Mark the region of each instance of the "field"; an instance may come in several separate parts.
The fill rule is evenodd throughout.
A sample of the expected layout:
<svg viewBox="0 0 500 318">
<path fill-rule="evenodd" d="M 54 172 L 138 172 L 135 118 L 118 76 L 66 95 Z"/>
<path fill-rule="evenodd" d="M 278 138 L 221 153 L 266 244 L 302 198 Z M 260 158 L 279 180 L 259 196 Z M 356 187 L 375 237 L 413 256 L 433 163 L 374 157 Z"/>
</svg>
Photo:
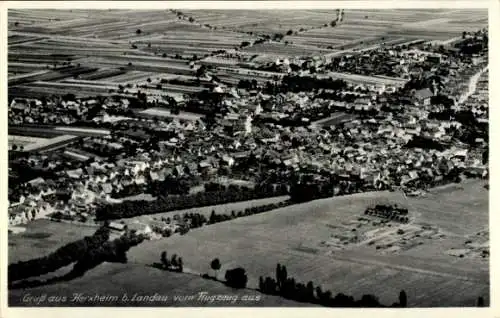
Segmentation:
<svg viewBox="0 0 500 318">
<path fill-rule="evenodd" d="M 9 264 L 23 260 L 27 260 L 39 257 L 46 256 L 60 247 L 64 245 L 94 233 L 96 229 L 95 227 L 65 223 L 61 223 L 40 219 L 31 222 L 23 226 L 27 231 L 16 234 L 9 234 L 8 241 L 8 254 Z"/>
<path fill-rule="evenodd" d="M 456 36 L 465 30 L 474 30 L 487 26 L 487 14 L 480 10 L 453 10 L 408 10 L 400 9 L 398 10 L 345 10 L 343 21 L 333 28 L 328 27 L 309 30 L 293 36 L 285 37 L 285 39 L 295 44 L 302 44 L 315 45 L 322 47 L 330 46 L 334 49 L 360 49 L 371 44 L 379 44 L 384 42 L 393 45 L 417 39 L 434 40 L 442 40 Z"/>
<path fill-rule="evenodd" d="M 355 74 L 349 74 L 334 72 L 328 72 L 324 77 L 330 77 L 334 79 L 341 79 L 355 84 L 376 85 L 380 85 L 384 84 L 385 85 L 402 86 L 408 81 L 403 79 L 384 76 L 367 76 Z"/>
<path fill-rule="evenodd" d="M 9 306 L 29 306 L 29 304 L 22 302 L 22 298 L 28 290 L 31 295 L 49 294 L 60 295 L 72 295 L 77 292 L 89 296 L 97 294 L 103 295 L 118 296 L 118 301 L 108 301 L 98 304 L 102 306 L 223 306 L 246 306 L 250 307 L 261 306 L 265 307 L 276 306 L 311 306 L 280 298 L 282 297 L 265 295 L 253 290 L 238 290 L 227 287 L 220 283 L 203 279 L 196 275 L 165 272 L 151 267 L 131 262 L 127 264 L 113 264 L 105 263 L 87 273 L 84 277 L 78 278 L 70 282 L 44 286 L 25 290 L 18 289 L 9 291 Z M 169 296 L 169 300 L 156 302 L 146 301 L 120 301 L 125 292 L 130 299 L 136 294 L 150 296 L 157 294 Z M 200 292 L 206 292 L 210 295 L 223 295 L 238 296 L 238 300 L 218 301 L 197 300 Z M 54 304 L 46 302 L 42 306 L 82 306 L 86 304 L 72 302 L 68 299 L 65 303 Z M 254 300 L 242 301 L 244 296 L 251 296 Z M 186 296 L 178 300 L 173 299 L 173 295 Z M 140 277 L 142 279 L 130 279 Z M 189 299 L 190 295 L 194 299 Z M 256 300 L 260 295 L 260 300 Z"/>
<path fill-rule="evenodd" d="M 167 239 L 146 242 L 130 250 L 127 265 L 105 264 L 70 282 L 30 289 L 30 293 L 57 291 L 116 294 L 126 290 L 131 293 L 192 294 L 205 290 L 215 293 L 224 293 L 227 289 L 222 285 L 184 274 L 163 273 L 147 266 L 159 260 L 161 251 L 183 256 L 185 272 L 212 273 L 208 263 L 217 256 L 223 264 L 218 276 L 222 279 L 225 269 L 243 265 L 249 276 L 249 288 L 256 288 L 258 276 L 273 275 L 277 262 L 287 265 L 288 274 L 303 282 L 312 281 L 335 294 L 340 292 L 359 297 L 367 293 L 374 293 L 384 304 L 396 301 L 399 290 L 404 289 L 408 295 L 409 306 L 426 307 L 473 306 L 479 294 L 489 301 L 489 283 L 488 262 L 470 258 L 458 258 L 446 254 L 447 247 L 463 243 L 468 236 L 482 230 L 487 224 L 487 191 L 483 188 L 484 182 L 471 181 L 462 184 L 433 191 L 422 197 L 408 198 L 398 193 L 368 193 L 330 199 L 319 200 L 192 230 L 184 236 L 175 235 Z M 358 218 L 367 206 L 377 203 L 396 203 L 408 207 L 412 216 L 412 225 L 433 224 L 446 234 L 444 239 L 421 238 L 426 243 L 400 253 L 382 253 L 371 247 L 361 245 L 341 250 L 333 250 L 320 244 L 332 236 L 332 226 Z M 267 297 L 261 305 L 290 306 L 295 304 L 275 297 Z M 12 303 L 19 303 L 19 292 L 13 289 L 9 296 Z M 194 300 L 182 305 L 202 305 Z"/>
<path fill-rule="evenodd" d="M 173 114 L 168 110 L 157 108 L 151 108 L 140 112 L 142 113 L 139 114 L 146 115 L 147 115 L 155 117 L 168 117 L 168 118 L 184 120 L 189 121 L 196 121 L 203 117 L 202 115 L 186 112 L 181 112 L 178 114 Z"/>
<path fill-rule="evenodd" d="M 332 199 L 320 200 L 231 221 L 230 226 L 225 223 L 194 230 L 183 236 L 174 236 L 166 240 L 151 241 L 131 250 L 129 254 L 130 261 L 147 264 L 156 261 L 163 249 L 182 256 L 186 266 L 201 272 L 207 271 L 211 258 L 220 257 L 224 269 L 240 265 L 248 270 L 250 277 L 249 284 L 255 286 L 260 275 L 273 275 L 276 263 L 287 264 L 289 274 L 302 281 L 320 282 L 323 287 L 338 292 L 352 294 L 358 297 L 365 293 L 374 293 L 385 303 L 394 302 L 399 291 L 405 289 L 411 306 L 473 306 L 478 295 L 489 296 L 488 262 L 471 258 L 458 258 L 446 254 L 445 250 L 455 244 L 463 244 L 467 236 L 487 227 L 488 207 L 488 194 L 479 181 L 461 185 L 465 190 L 458 189 L 434 194 L 421 198 L 406 198 L 400 193 L 370 193 Z M 374 248 L 361 245 L 349 249 L 333 251 L 320 243 L 329 239 L 332 234 L 331 226 L 361 216 L 366 206 L 379 202 L 393 202 L 409 207 L 416 219 L 411 223 L 417 225 L 432 224 L 448 234 L 444 239 L 432 239 L 422 238 L 424 244 L 400 253 L 381 253 Z M 448 292 L 455 289 L 453 296 Z"/>
<path fill-rule="evenodd" d="M 78 138 L 77 136 L 69 135 L 59 135 L 55 137 L 51 138 L 45 138 L 26 136 L 9 135 L 9 147 L 15 145 L 18 147 L 22 147 L 22 151 L 42 151 L 48 148 L 53 149 L 71 142 Z"/>
<path fill-rule="evenodd" d="M 8 41 L 9 94 L 21 97 L 35 97 L 64 93 L 83 97 L 99 94 L 105 96 L 117 91 L 118 85 L 132 85 L 133 89 L 127 89 L 128 94 L 135 94 L 137 85 L 146 85 L 146 80 L 177 76 L 194 77 L 196 69 L 189 62 L 194 59 L 200 64 L 207 64 L 216 67 L 213 71 L 224 83 L 235 85 L 242 79 L 252 79 L 251 75 L 228 72 L 227 68 L 238 71 L 243 69 L 236 60 L 218 58 L 221 51 L 239 50 L 240 54 L 253 56 L 252 61 L 274 61 L 278 58 L 306 56 L 323 56 L 327 58 L 352 52 L 375 49 L 382 44 L 397 45 L 417 40 L 434 41 L 446 41 L 460 36 L 462 31 L 474 31 L 487 25 L 487 15 L 484 10 L 352 10 L 344 10 L 344 19 L 332 28 L 329 23 L 336 19 L 336 10 L 230 10 L 193 10 L 183 11 L 181 16 L 166 10 L 145 10 L 140 12 L 131 10 L 103 10 L 90 13 L 85 10 L 59 11 L 55 14 L 46 10 L 9 10 L 8 19 L 9 28 Z M 148 85 L 144 91 L 155 96 L 167 94 L 189 94 L 202 90 L 201 86 L 166 85 L 161 89 L 154 89 Z M 240 48 L 243 42 L 253 43 L 261 35 L 273 35 L 284 34 L 282 42 L 273 41 Z M 259 82 L 266 81 L 264 77 L 255 76 Z M 361 79 L 347 78 L 356 82 Z"/>
<path fill-rule="evenodd" d="M 79 136 L 98 136 L 109 135 L 110 131 L 106 129 L 80 128 L 76 127 L 42 126 L 34 125 L 29 126 L 9 126 L 9 134 L 12 135 L 26 136 L 30 137 L 37 136 L 37 138 L 44 138 L 45 141 L 56 140 L 55 137 L 60 137 L 68 135 Z M 59 141 L 64 140 L 64 138 L 70 138 L 65 136 L 63 139 L 56 139 Z"/>
<path fill-rule="evenodd" d="M 355 118 L 356 117 L 351 114 L 340 112 L 338 112 L 333 115 L 329 117 L 313 122 L 314 125 L 326 127 L 333 125 L 336 125 L 342 122 L 345 122 Z"/>
<path fill-rule="evenodd" d="M 213 294 L 258 294 L 253 290 L 235 291 L 219 283 L 197 277 L 194 273 L 211 273 L 209 262 L 216 257 L 223 263 L 217 278 L 222 279 L 226 269 L 243 266 L 249 277 L 248 288 L 257 288 L 259 276 L 274 276 L 276 263 L 287 264 L 288 274 L 301 283 L 311 281 L 334 294 L 343 293 L 359 298 L 365 294 L 374 294 L 385 304 L 393 304 L 403 288 L 407 293 L 409 306 L 420 307 L 474 306 L 478 296 L 483 296 L 489 302 L 489 259 L 488 192 L 484 187 L 485 182 L 476 180 L 432 190 L 421 197 L 408 197 L 398 192 L 375 192 L 312 201 L 191 230 L 186 234 L 144 242 L 128 252 L 129 264 L 104 264 L 73 281 L 29 289 L 32 294 L 43 293 L 72 294 L 76 292 L 120 295 L 124 293 L 193 295 L 205 289 Z M 148 101 L 160 99 L 166 95 L 185 98 L 206 89 L 197 68 L 208 64 L 210 73 L 231 86 L 244 79 L 262 83 L 283 77 L 285 73 L 257 71 L 244 64 L 271 64 L 278 58 L 313 56 L 318 60 L 375 49 L 383 45 L 400 45 L 414 41 L 445 42 L 461 36 L 463 31 L 475 31 L 488 25 L 487 10 L 345 10 L 344 19 L 333 26 L 329 25 L 337 16 L 333 10 L 204 10 L 186 10 L 181 13 L 167 10 L 8 10 L 8 82 L 10 97 L 38 97 L 51 95 L 74 94 L 77 98 L 113 94 L 133 96 L 140 90 L 148 95 Z M 37 220 L 26 225 L 26 231 L 9 235 L 9 263 L 44 256 L 65 244 L 94 233 L 95 227 Z M 110 135 L 110 130 L 30 125 L 9 127 L 9 148 L 14 144 L 26 150 L 54 148 L 83 136 Z M 213 212 L 228 214 L 256 206 L 285 201 L 288 196 L 279 197 L 146 215 L 117 221 L 148 223 L 159 219 L 187 213 L 200 213 L 208 217 Z M 366 207 L 381 203 L 398 204 L 409 209 L 410 224 L 381 220 L 380 216 L 365 215 Z M 345 80 L 353 84 L 404 85 L 404 79 L 331 72 L 325 76 Z M 162 250 L 182 256 L 187 274 L 163 272 L 148 265 L 159 261 Z M 182 112 L 176 116 L 158 107 L 136 113 L 146 117 L 166 117 L 196 121 L 201 115 Z M 299 306 L 295 302 L 263 295 L 263 300 L 257 303 L 237 302 L 237 306 Z M 351 119 L 352 115 L 340 112 L 314 123 L 319 126 L 327 126 Z M 159 304 L 129 302 L 121 305 L 206 305 L 231 306 L 227 303 L 205 304 L 192 300 Z M 9 294 L 10 304 L 19 306 L 25 290 L 12 290 Z M 68 149 L 67 155 L 84 160 L 88 154 Z M 264 35 L 282 40 L 253 44 Z"/>
<path fill-rule="evenodd" d="M 14 144 L 18 146 L 26 147 L 30 145 L 35 144 L 42 142 L 46 140 L 46 138 L 34 137 L 23 136 L 13 135 L 9 135 L 8 138 L 8 144 L 10 149 Z"/>
</svg>

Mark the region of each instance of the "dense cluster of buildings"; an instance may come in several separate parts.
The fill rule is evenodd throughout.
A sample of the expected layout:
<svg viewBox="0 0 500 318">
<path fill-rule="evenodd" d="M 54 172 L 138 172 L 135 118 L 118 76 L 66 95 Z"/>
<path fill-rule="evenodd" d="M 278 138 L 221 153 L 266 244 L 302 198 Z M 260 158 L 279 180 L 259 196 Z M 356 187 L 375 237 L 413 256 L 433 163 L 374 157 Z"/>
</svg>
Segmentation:
<svg viewBox="0 0 500 318">
<path fill-rule="evenodd" d="M 487 177 L 488 169 L 483 153 L 487 150 L 487 141 L 479 140 L 473 145 L 457 140 L 456 135 L 467 125 L 456 118 L 436 119 L 428 115 L 445 110 L 470 111 L 476 122 L 486 124 L 488 119 L 486 52 L 473 56 L 475 63 L 470 63 L 462 56 L 436 52 L 435 47 L 381 48 L 362 54 L 342 57 L 329 62 L 315 63 L 315 74 L 305 70 L 306 76 L 329 77 L 328 72 L 351 72 L 366 76 L 393 76 L 417 83 L 413 89 L 405 84 L 396 87 L 351 83 L 332 100 L 318 93 L 328 93 L 328 89 L 312 92 L 282 92 L 275 94 L 264 94 L 261 86 L 254 89 L 234 89 L 222 91 L 221 113 L 216 115 L 209 128 L 204 118 L 161 117 L 149 118 L 113 117 L 109 114 L 128 113 L 128 99 L 43 100 L 13 100 L 9 108 L 9 123 L 15 125 L 30 123 L 43 124 L 71 124 L 75 122 L 94 121 L 110 130 L 110 135 L 98 137 L 83 137 L 70 147 L 42 155 L 28 152 L 12 159 L 13 167 L 26 167 L 36 178 L 15 183 L 10 188 L 9 223 L 15 226 L 35 218 L 58 214 L 69 220 L 89 221 L 98 206 L 136 199 L 145 193 L 151 193 L 151 184 L 172 180 L 183 180 L 191 192 L 203 190 L 204 184 L 211 182 L 250 186 L 265 184 L 290 189 L 290 176 L 299 174 L 306 175 L 319 182 L 334 174 L 340 181 L 334 187 L 334 195 L 380 189 L 402 189 L 408 192 L 446 182 L 450 174 L 457 171 L 476 177 Z M 353 120 L 314 124 L 311 119 L 334 117 L 340 113 L 351 113 Z M 450 108 L 436 101 L 436 97 L 444 93 L 454 101 Z M 283 120 L 292 117 L 302 119 L 302 124 L 289 125 Z M 89 112 L 95 103 L 100 103 L 99 111 L 89 116 Z M 277 61 L 278 65 L 289 67 L 291 61 Z M 468 87 L 471 93 L 466 96 L 461 95 Z M 445 76 L 441 69 L 450 69 Z"/>
</svg>

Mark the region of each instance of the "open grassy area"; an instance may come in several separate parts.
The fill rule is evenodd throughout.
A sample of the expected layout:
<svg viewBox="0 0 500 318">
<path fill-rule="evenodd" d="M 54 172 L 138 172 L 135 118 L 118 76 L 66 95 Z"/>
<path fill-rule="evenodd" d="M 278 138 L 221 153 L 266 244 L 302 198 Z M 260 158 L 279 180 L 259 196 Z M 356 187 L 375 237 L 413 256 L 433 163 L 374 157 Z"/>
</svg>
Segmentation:
<svg viewBox="0 0 500 318">
<path fill-rule="evenodd" d="M 397 193 L 370 193 L 315 201 L 193 230 L 184 236 L 174 236 L 166 240 L 150 241 L 132 249 L 129 253 L 129 259 L 133 262 L 148 264 L 158 260 L 161 252 L 165 251 L 183 256 L 185 267 L 202 272 L 210 272 L 209 263 L 214 257 L 219 257 L 223 265 L 221 273 L 228 268 L 243 266 L 248 272 L 250 286 L 257 286 L 258 276 L 273 275 L 277 262 L 287 265 L 288 273 L 298 280 L 317 282 L 334 293 L 342 292 L 358 297 L 368 293 L 376 294 L 383 303 L 393 303 L 402 288 L 407 292 L 410 306 L 472 306 L 479 295 L 489 299 L 489 275 L 488 264 L 477 260 L 456 258 L 445 254 L 443 248 L 450 244 L 462 242 L 465 234 L 487 226 L 487 192 L 478 190 L 484 182 L 472 182 L 453 192 L 426 198 L 407 198 Z M 419 247 L 399 254 L 383 254 L 365 247 L 356 247 L 331 253 L 318 243 L 329 238 L 331 231 L 328 226 L 362 214 L 367 205 L 378 203 L 397 202 L 410 208 L 411 213 L 415 215 L 415 224 L 435 222 L 451 234 L 444 240 L 429 240 Z M 470 204 L 456 204 L 465 198 L 469 198 Z M 467 218 L 458 216 L 473 213 L 477 216 Z M 419 252 L 419 249 L 428 249 L 426 253 Z"/>
<path fill-rule="evenodd" d="M 166 306 L 243 306 L 247 307 L 276 306 L 308 306 L 310 305 L 287 300 L 277 296 L 264 295 L 254 290 L 243 289 L 245 290 L 232 289 L 219 282 L 203 279 L 197 275 L 167 272 L 138 264 L 115 264 L 105 263 L 87 273 L 84 277 L 78 278 L 70 282 L 61 283 L 22 290 L 10 290 L 9 295 L 9 306 L 30 306 L 30 304 L 22 301 L 23 297 L 27 292 L 33 295 L 47 294 L 68 297 L 67 301 L 57 304 L 45 302 L 41 306 L 83 306 L 87 305 L 108 306 L 153 306 L 157 307 Z M 82 303 L 71 300 L 74 293 L 81 293 L 87 296 L 119 296 L 116 302 L 108 297 L 106 302 Z M 160 295 L 169 297 L 164 301 L 123 301 L 122 298 L 125 293 L 130 300 L 134 294 L 145 296 Z M 204 299 L 199 299 L 199 292 L 208 292 L 207 296 L 216 295 L 227 295 L 233 297 L 238 296 L 237 300 L 219 301 L 210 302 Z M 243 300 L 243 296 L 250 296 L 254 300 Z M 173 299 L 177 295 L 180 299 Z"/>
<path fill-rule="evenodd" d="M 289 276 L 293 276 L 298 281 L 306 282 L 310 280 L 335 294 L 341 292 L 358 298 L 365 294 L 375 294 L 385 305 L 396 301 L 399 290 L 404 289 L 408 295 L 408 306 L 424 307 L 473 306 L 478 296 L 482 296 L 489 302 L 489 276 L 488 263 L 477 259 L 452 257 L 443 253 L 446 249 L 463 243 L 467 236 L 487 226 L 487 190 L 483 188 L 485 181 L 471 181 L 435 190 L 423 197 L 405 198 L 402 194 L 393 192 L 376 192 L 314 201 L 196 229 L 183 236 L 175 235 L 167 239 L 146 242 L 128 252 L 129 265 L 105 264 L 89 272 L 83 277 L 69 282 L 29 289 L 30 293 L 53 292 L 64 295 L 74 293 L 120 295 L 125 291 L 129 294 L 193 295 L 201 291 L 208 290 L 212 293 L 224 294 L 236 292 L 219 283 L 208 281 L 192 275 L 163 272 L 147 266 L 159 261 L 161 252 L 175 253 L 183 258 L 185 271 L 214 274 L 209 265 L 214 257 L 221 259 L 222 265 L 217 278 L 222 279 L 226 269 L 242 266 L 247 270 L 249 288 L 257 287 L 259 276 L 274 276 L 276 263 L 286 264 Z M 427 224 L 434 223 L 449 234 L 443 239 L 430 239 L 424 244 L 397 254 L 384 254 L 362 245 L 342 250 L 331 251 L 319 243 L 330 238 L 332 225 L 358 218 L 367 206 L 377 203 L 396 203 L 408 207 L 414 219 L 412 224 Z M 237 306 L 292 306 L 296 304 L 277 297 L 264 296 L 264 301 L 252 304 L 238 302 Z M 53 233 L 64 234 L 73 241 L 75 237 L 73 225 L 54 223 L 41 223 Z M 173 300 L 152 306 L 206 306 L 195 300 L 181 302 Z M 38 230 L 31 233 L 28 229 L 23 240 L 46 241 L 52 239 Z M 21 291 L 12 290 L 9 297 L 11 304 L 20 304 Z M 11 252 L 19 258 L 20 252 L 11 246 Z M 463 218 L 456 216 L 474 213 L 475 217 Z M 141 305 L 148 306 L 152 303 L 129 303 L 130 306 Z M 239 295 L 257 293 L 253 292 L 238 291 Z M 228 306 L 220 303 L 211 305 Z M 440 205 L 432 205 L 439 200 Z M 72 230 L 64 232 L 62 228 Z"/>
<path fill-rule="evenodd" d="M 91 235 L 96 231 L 96 227 L 64 223 L 60 223 L 47 220 L 39 219 L 25 225 L 26 231 L 22 233 L 14 234 L 9 234 L 8 239 L 8 256 L 9 264 L 20 261 L 24 261 L 39 257 L 45 256 L 54 251 L 58 248 L 64 245 L 82 238 L 86 236 Z"/>
</svg>

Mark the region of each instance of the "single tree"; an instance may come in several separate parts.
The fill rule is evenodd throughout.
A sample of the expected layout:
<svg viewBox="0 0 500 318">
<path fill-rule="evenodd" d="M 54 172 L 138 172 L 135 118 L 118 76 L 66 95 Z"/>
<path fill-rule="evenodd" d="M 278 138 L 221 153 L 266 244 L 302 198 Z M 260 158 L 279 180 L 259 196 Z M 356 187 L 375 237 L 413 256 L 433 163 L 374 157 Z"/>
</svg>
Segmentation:
<svg viewBox="0 0 500 318">
<path fill-rule="evenodd" d="M 179 257 L 178 261 L 177 259 L 178 266 L 178 270 L 179 272 L 183 272 L 183 262 L 182 257 Z"/>
<path fill-rule="evenodd" d="M 171 264 L 173 267 L 177 267 L 178 265 L 177 255 L 175 254 L 173 254 L 171 258 Z"/>
<path fill-rule="evenodd" d="M 138 35 L 142 33 L 141 29 L 137 29 L 136 31 L 136 35 L 137 33 Z"/>
<path fill-rule="evenodd" d="M 212 224 L 216 222 L 216 217 L 215 210 L 212 210 L 212 211 L 209 218 L 209 223 Z"/>
<path fill-rule="evenodd" d="M 215 274 L 215 276 L 214 276 L 217 280 L 217 271 L 221 268 L 221 264 L 219 259 L 217 258 L 216 258 L 212 260 L 211 265 L 211 269 L 214 270 Z"/>
<path fill-rule="evenodd" d="M 306 286 L 307 296 L 308 301 L 313 302 L 314 300 L 314 286 L 312 282 L 313 281 L 309 281 Z"/>
<path fill-rule="evenodd" d="M 245 288 L 248 280 L 245 269 L 238 267 L 238 268 L 227 270 L 225 275 L 226 283 L 229 286 L 235 288 Z"/>
<path fill-rule="evenodd" d="M 407 296 L 405 291 L 403 290 L 402 289 L 399 295 L 399 303 L 400 307 L 407 307 Z"/>
<path fill-rule="evenodd" d="M 485 305 L 484 299 L 481 295 L 480 297 L 478 297 L 476 305 L 478 307 L 484 307 Z"/>
<path fill-rule="evenodd" d="M 166 268 L 167 268 L 169 264 L 168 265 L 167 252 L 165 251 L 164 250 L 161 254 L 161 262 L 165 269 Z"/>
</svg>

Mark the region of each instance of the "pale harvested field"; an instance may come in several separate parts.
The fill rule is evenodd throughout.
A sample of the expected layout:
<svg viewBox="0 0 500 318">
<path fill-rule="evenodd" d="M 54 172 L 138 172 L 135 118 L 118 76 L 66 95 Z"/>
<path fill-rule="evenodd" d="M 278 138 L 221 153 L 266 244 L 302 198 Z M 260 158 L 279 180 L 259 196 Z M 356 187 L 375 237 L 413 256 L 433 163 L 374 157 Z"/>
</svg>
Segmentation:
<svg viewBox="0 0 500 318">
<path fill-rule="evenodd" d="M 26 147 L 27 145 L 39 143 L 47 140 L 47 138 L 33 137 L 27 136 L 9 135 L 8 137 L 8 141 L 9 147 L 10 147 L 15 144 L 15 145 L 20 146 Z"/>
<path fill-rule="evenodd" d="M 461 35 L 462 31 L 474 31 L 487 25 L 487 12 L 483 10 L 401 10 L 344 10 L 344 20 L 335 27 L 330 27 L 329 23 L 337 17 L 335 9 L 329 10 L 182 10 L 186 17 L 180 20 L 176 14 L 167 10 L 104 10 L 100 11 L 78 10 L 53 12 L 48 10 L 9 10 L 9 72 L 12 76 L 45 70 L 57 63 L 70 62 L 96 70 L 81 76 L 96 83 L 56 83 L 64 76 L 69 77 L 73 75 L 50 72 L 47 79 L 42 75 L 36 78 L 17 79 L 10 84 L 9 94 L 21 97 L 34 97 L 62 93 L 71 93 L 80 98 L 95 95 L 109 95 L 114 86 L 102 82 L 115 82 L 119 84 L 143 84 L 149 77 L 153 78 L 165 73 L 178 75 L 193 76 L 195 72 L 188 64 L 189 60 L 174 60 L 174 56 L 178 54 L 186 58 L 211 56 L 212 52 L 237 48 L 244 40 L 253 43 L 259 35 L 286 34 L 290 29 L 293 33 L 278 43 L 265 43 L 243 48 L 241 52 L 258 56 L 255 60 L 317 55 L 336 56 L 355 51 L 377 49 L 382 43 L 392 45 L 419 39 L 428 40 L 447 40 Z M 234 85 L 241 79 L 218 72 L 225 82 Z M 190 93 L 190 89 L 171 87 L 168 93 Z M 46 82 L 31 84 L 27 82 L 35 79 Z M 190 23 L 187 17 L 192 17 L 196 20 Z M 147 90 L 156 94 L 164 92 Z M 217 28 L 208 28 L 205 23 Z"/>
<path fill-rule="evenodd" d="M 411 306 L 472 306 L 479 295 L 489 296 L 489 275 L 487 262 L 450 257 L 439 251 L 450 244 L 463 241 L 463 237 L 487 226 L 488 211 L 487 207 L 488 193 L 480 190 L 484 182 L 473 182 L 465 185 L 465 189 L 443 194 L 436 198 L 406 198 L 396 193 L 374 193 L 320 200 L 277 210 L 193 230 L 184 236 L 174 236 L 165 240 L 147 242 L 131 250 L 129 256 L 131 261 L 147 264 L 158 260 L 160 253 L 164 250 L 182 255 L 186 267 L 202 272 L 208 272 L 211 259 L 219 257 L 225 268 L 241 265 L 247 270 L 250 276 L 249 284 L 255 286 L 259 276 L 273 275 L 277 262 L 286 264 L 290 275 L 301 281 L 317 282 L 334 293 L 343 292 L 359 297 L 366 293 L 374 293 L 384 302 L 389 304 L 395 301 L 400 290 L 405 288 Z M 330 232 L 327 226 L 360 215 L 368 205 L 377 202 L 398 202 L 409 207 L 411 212 L 417 215 L 416 223 L 434 223 L 453 234 L 444 241 L 430 241 L 415 251 L 411 250 L 398 255 L 383 255 L 366 248 L 358 248 L 336 252 L 327 256 L 317 242 L 328 239 Z M 436 200 L 442 200 L 439 205 Z"/>
<path fill-rule="evenodd" d="M 193 113 L 186 112 L 182 112 L 178 114 L 172 114 L 169 110 L 158 108 L 150 108 L 143 111 L 141 111 L 141 114 L 151 115 L 152 116 L 165 117 L 184 120 L 193 121 L 199 120 L 199 119 L 203 117 L 202 115 Z"/>
</svg>

